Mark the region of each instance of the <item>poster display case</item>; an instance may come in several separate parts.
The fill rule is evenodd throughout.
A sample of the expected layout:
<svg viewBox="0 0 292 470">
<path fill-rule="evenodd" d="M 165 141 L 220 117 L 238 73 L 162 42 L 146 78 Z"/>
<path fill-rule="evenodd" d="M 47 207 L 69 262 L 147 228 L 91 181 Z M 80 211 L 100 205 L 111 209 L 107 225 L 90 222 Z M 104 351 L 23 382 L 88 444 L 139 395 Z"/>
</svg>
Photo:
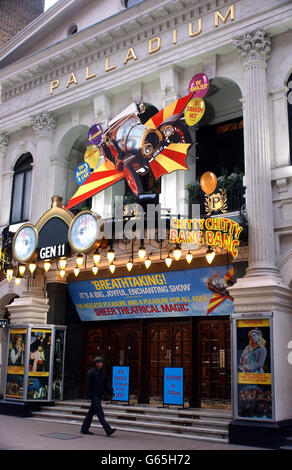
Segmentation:
<svg viewBox="0 0 292 470">
<path fill-rule="evenodd" d="M 9 332 L 7 356 L 7 367 L 5 387 L 5 399 L 28 401 L 43 401 L 62 400 L 63 394 L 64 360 L 66 333 L 66 326 L 53 325 L 25 324 L 25 325 L 9 326 Z"/>
<path fill-rule="evenodd" d="M 234 419 L 254 421 L 275 421 L 274 399 L 273 348 L 272 340 L 273 336 L 273 318 L 272 313 L 260 314 L 238 314 L 232 315 L 232 331 L 233 353 L 232 357 L 234 374 L 233 381 L 233 415 Z"/>
</svg>

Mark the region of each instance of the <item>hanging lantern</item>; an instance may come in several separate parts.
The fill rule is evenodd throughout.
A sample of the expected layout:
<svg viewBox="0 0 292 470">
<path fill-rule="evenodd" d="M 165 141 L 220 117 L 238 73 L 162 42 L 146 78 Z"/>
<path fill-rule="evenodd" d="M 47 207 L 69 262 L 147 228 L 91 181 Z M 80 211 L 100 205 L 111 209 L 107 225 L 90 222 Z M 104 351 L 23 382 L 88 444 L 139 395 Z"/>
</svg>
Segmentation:
<svg viewBox="0 0 292 470">
<path fill-rule="evenodd" d="M 59 263 L 61 270 L 64 270 L 67 264 L 67 259 L 65 258 L 60 258 Z"/>
<path fill-rule="evenodd" d="M 140 261 L 143 261 L 146 255 L 146 251 L 145 247 L 141 245 L 138 251 L 138 254 Z"/>
<path fill-rule="evenodd" d="M 26 270 L 26 266 L 24 265 L 19 265 L 18 271 L 19 271 L 20 276 L 23 276 Z"/>
<path fill-rule="evenodd" d="M 98 271 L 98 267 L 97 266 L 93 266 L 92 269 L 93 274 L 96 275 Z"/>
<path fill-rule="evenodd" d="M 179 261 L 180 257 L 181 257 L 181 253 L 182 253 L 181 249 L 179 245 L 176 245 L 176 246 L 173 253 L 174 255 L 175 260 L 178 261 Z"/>
<path fill-rule="evenodd" d="M 115 258 L 115 253 L 113 249 L 112 248 L 108 250 L 107 254 L 107 258 L 110 264 L 113 263 L 113 262 Z"/>
<path fill-rule="evenodd" d="M 83 254 L 78 254 L 76 258 L 76 262 L 78 267 L 80 268 L 82 266 L 83 262 Z"/>
<path fill-rule="evenodd" d="M 133 263 L 129 258 L 129 260 L 126 265 L 128 271 L 130 272 L 133 267 Z"/>
<path fill-rule="evenodd" d="M 99 265 L 98 264 L 100 260 L 101 256 L 99 252 L 100 251 L 95 251 L 93 255 L 93 260 L 95 265 Z"/>
<path fill-rule="evenodd" d="M 44 268 L 45 272 L 48 272 L 51 267 L 51 262 L 48 260 L 47 259 L 44 263 Z"/>
<path fill-rule="evenodd" d="M 31 262 L 29 265 L 29 270 L 32 275 L 36 269 L 36 265 L 37 266 L 35 262 Z"/>
<path fill-rule="evenodd" d="M 13 275 L 13 269 L 12 267 L 8 267 L 6 273 L 6 278 L 9 283 L 12 279 Z"/>
<path fill-rule="evenodd" d="M 193 257 L 193 256 L 191 252 L 189 250 L 188 253 L 186 255 L 186 260 L 189 265 L 192 261 Z"/>
<path fill-rule="evenodd" d="M 77 278 L 78 277 L 80 270 L 78 266 L 77 265 L 74 269 L 74 274 Z"/>
<path fill-rule="evenodd" d="M 209 245 L 206 253 L 206 259 L 209 264 L 211 264 L 215 256 L 215 252 Z"/>
<path fill-rule="evenodd" d="M 147 270 L 149 268 L 151 264 L 151 259 L 150 261 L 149 255 L 148 257 L 145 261 L 145 266 Z"/>
<path fill-rule="evenodd" d="M 172 262 L 172 257 L 171 259 L 169 252 L 167 258 L 165 258 L 165 263 L 168 268 L 171 266 Z"/>
</svg>

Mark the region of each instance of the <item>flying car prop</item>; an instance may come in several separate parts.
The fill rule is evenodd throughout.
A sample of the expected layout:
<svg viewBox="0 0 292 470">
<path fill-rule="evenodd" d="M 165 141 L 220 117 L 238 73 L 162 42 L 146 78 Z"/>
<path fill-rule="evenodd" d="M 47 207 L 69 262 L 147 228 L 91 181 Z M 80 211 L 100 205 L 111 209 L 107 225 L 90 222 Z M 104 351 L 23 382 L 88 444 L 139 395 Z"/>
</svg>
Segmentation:
<svg viewBox="0 0 292 470">
<path fill-rule="evenodd" d="M 104 158 L 104 162 L 92 171 L 90 175 L 79 188 L 70 200 L 65 209 L 70 209 L 124 178 L 135 196 L 143 193 L 143 187 L 140 177 L 151 171 L 156 179 L 165 174 L 178 170 L 189 170 L 186 161 L 188 149 L 192 144 L 192 140 L 186 125 L 181 120 L 187 105 L 197 93 L 192 91 L 188 95 L 178 99 L 159 111 L 152 105 L 145 103 L 133 103 L 109 123 L 109 127 L 103 133 L 100 125 L 96 124 L 90 129 L 88 139 L 90 144 L 100 144 L 99 148 Z M 198 121 L 204 115 L 201 111 Z"/>
</svg>

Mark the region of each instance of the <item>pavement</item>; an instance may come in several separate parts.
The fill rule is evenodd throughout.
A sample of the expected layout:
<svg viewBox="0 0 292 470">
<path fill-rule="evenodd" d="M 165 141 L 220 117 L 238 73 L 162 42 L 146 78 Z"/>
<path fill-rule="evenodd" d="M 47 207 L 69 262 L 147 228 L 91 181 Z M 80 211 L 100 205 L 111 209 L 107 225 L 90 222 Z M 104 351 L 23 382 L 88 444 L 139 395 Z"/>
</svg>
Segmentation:
<svg viewBox="0 0 292 470">
<path fill-rule="evenodd" d="M 101 451 L 106 454 L 109 451 L 147 451 L 152 450 L 159 451 L 163 450 L 168 451 L 208 451 L 225 451 L 229 450 L 244 451 L 264 450 L 259 448 L 227 444 L 215 443 L 190 439 L 181 437 L 167 437 L 141 433 L 129 432 L 117 430 L 112 437 L 107 437 L 101 427 L 93 426 L 90 429 L 95 435 L 80 435 L 80 425 L 42 421 L 32 418 L 21 418 L 12 416 L 0 415 L 0 451 L 7 450 L 38 450 L 55 451 L 59 450 L 66 451 Z"/>
</svg>

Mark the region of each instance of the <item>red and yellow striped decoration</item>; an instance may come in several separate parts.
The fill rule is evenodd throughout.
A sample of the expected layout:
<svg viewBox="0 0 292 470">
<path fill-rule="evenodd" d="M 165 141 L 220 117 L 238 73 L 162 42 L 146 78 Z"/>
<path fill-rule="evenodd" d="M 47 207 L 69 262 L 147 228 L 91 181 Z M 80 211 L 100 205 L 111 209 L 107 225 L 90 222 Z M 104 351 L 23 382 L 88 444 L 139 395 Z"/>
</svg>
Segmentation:
<svg viewBox="0 0 292 470">
<path fill-rule="evenodd" d="M 189 170 L 186 163 L 186 158 L 188 149 L 191 144 L 173 143 L 167 147 L 154 159 L 150 163 L 150 167 L 156 179 L 165 174 L 170 173 L 176 170 Z"/>
<path fill-rule="evenodd" d="M 223 296 L 219 294 L 215 293 L 211 298 L 208 305 L 207 314 L 208 315 L 222 303 L 228 298 L 230 299 L 231 298 L 227 296 Z M 234 275 L 234 270 L 233 265 L 229 270 L 224 276 L 224 279 L 226 282 L 230 280 Z"/>
<path fill-rule="evenodd" d="M 103 190 L 125 177 L 124 176 L 124 172 L 117 171 L 114 164 L 108 161 L 106 161 L 99 167 L 94 171 L 91 174 L 86 180 L 78 189 L 65 208 L 65 209 L 69 209 L 73 207 Z"/>
<path fill-rule="evenodd" d="M 163 122 L 167 121 L 170 117 L 178 115 L 182 113 L 188 102 L 192 97 L 194 93 L 190 93 L 190 94 L 184 97 L 178 99 L 172 103 L 168 105 L 149 119 L 145 124 L 145 126 L 154 129 L 158 128 Z"/>
</svg>

